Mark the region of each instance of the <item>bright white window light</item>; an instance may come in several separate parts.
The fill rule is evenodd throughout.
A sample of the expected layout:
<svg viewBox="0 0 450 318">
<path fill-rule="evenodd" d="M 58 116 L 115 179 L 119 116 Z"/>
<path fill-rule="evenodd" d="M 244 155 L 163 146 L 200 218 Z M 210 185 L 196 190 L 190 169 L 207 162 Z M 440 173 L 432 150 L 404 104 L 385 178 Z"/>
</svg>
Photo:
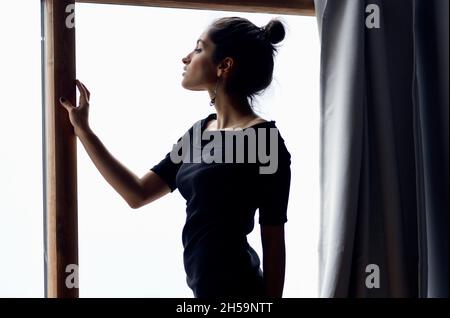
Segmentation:
<svg viewBox="0 0 450 318">
<path fill-rule="evenodd" d="M 43 215 L 42 121 L 41 82 L 41 45 L 40 22 L 40 1 L 24 0 L 26 1 L 0 1 L 0 28 L 1 32 L 0 73 L 0 199 L 0 298 L 19 297 L 44 297 Z"/>
<path fill-rule="evenodd" d="M 107 5 L 76 4 L 77 77 L 91 90 L 90 122 L 92 129 L 116 158 L 140 177 L 161 160 L 180 136 L 196 121 L 215 110 L 209 106 L 209 95 L 205 92 L 186 91 L 181 85 L 183 63 L 181 59 L 193 49 L 199 36 L 215 18 L 226 16 L 238 16 L 247 18 L 257 25 L 263 26 L 272 18 L 280 15 Z M 132 210 L 98 172 L 79 141 L 78 144 L 78 161 L 80 297 L 194 297 L 186 283 L 182 255 L 181 231 L 185 220 L 185 202 L 178 190 L 138 210 Z M 315 17 L 281 16 L 288 26 L 286 37 L 275 60 L 274 81 L 256 105 L 264 119 L 275 119 L 292 157 L 292 177 L 286 234 L 287 261 L 284 297 L 317 297 L 317 245 L 318 237 L 319 203 L 319 39 Z M 249 236 L 250 243 L 262 257 L 259 225 L 256 219 L 254 232 Z"/>
</svg>

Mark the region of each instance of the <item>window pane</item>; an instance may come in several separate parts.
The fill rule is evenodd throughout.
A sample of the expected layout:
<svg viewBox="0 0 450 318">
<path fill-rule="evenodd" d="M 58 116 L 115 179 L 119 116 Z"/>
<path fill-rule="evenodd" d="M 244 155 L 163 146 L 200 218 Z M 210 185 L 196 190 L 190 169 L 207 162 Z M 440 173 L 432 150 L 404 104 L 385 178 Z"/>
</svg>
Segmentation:
<svg viewBox="0 0 450 318">
<path fill-rule="evenodd" d="M 41 91 L 40 1 L 25 0 L 27 1 L 1 1 L 0 6 L 0 25 L 2 45 L 0 52 L 0 84 L 1 100 L 0 131 L 0 249 L 1 256 L 0 269 L 0 297 L 44 297 L 43 238 L 43 196 L 42 165 L 42 114 Z"/>
<path fill-rule="evenodd" d="M 275 15 L 106 5 L 76 4 L 77 54 L 77 76 L 91 90 L 90 125 L 108 149 L 117 159 L 140 177 L 163 158 L 180 136 L 196 121 L 215 111 L 209 105 L 209 93 L 188 91 L 181 87 L 182 59 L 192 50 L 198 37 L 215 18 L 226 16 L 242 16 L 260 26 L 264 25 Z M 182 255 L 181 233 L 185 219 L 185 202 L 178 190 L 138 210 L 132 210 L 98 172 L 79 142 L 78 159 L 79 187 L 80 297 L 192 297 L 192 293 L 186 284 Z M 317 297 L 317 246 L 319 203 L 319 42 L 315 17 L 282 16 L 289 28 L 275 61 L 274 81 L 256 105 L 264 119 L 275 119 L 292 157 L 292 182 L 286 231 L 287 263 L 284 297 Z M 249 238 L 250 244 L 261 254 L 259 226 L 256 221 L 255 229 Z"/>
</svg>

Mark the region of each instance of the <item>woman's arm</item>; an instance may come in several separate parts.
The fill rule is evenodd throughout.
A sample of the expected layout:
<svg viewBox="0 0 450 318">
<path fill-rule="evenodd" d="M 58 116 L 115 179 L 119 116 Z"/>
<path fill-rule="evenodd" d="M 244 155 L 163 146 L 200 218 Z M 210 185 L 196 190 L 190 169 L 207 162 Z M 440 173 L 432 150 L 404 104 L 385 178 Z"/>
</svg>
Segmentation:
<svg viewBox="0 0 450 318">
<path fill-rule="evenodd" d="M 140 182 L 140 178 L 123 165 L 115 158 L 112 156 L 100 140 L 89 127 L 81 130 L 77 128 L 76 133 L 89 156 L 99 171 L 105 179 L 125 200 L 131 208 L 138 208 L 142 199 Z"/>
<path fill-rule="evenodd" d="M 285 274 L 285 249 L 284 228 L 284 224 L 282 225 L 261 225 L 261 235 L 263 251 L 263 267 L 265 291 L 265 296 L 275 298 L 282 298 Z"/>
<path fill-rule="evenodd" d="M 112 156 L 100 140 L 90 128 L 88 119 L 89 115 L 89 106 L 90 92 L 82 83 L 76 80 L 76 84 L 80 92 L 79 106 L 75 107 L 61 96 L 60 103 L 67 111 L 75 133 L 79 138 L 89 156 L 99 171 L 105 179 L 125 200 L 131 208 L 136 209 L 170 192 L 169 186 L 157 175 L 152 170 L 141 179 L 128 169 Z"/>
</svg>

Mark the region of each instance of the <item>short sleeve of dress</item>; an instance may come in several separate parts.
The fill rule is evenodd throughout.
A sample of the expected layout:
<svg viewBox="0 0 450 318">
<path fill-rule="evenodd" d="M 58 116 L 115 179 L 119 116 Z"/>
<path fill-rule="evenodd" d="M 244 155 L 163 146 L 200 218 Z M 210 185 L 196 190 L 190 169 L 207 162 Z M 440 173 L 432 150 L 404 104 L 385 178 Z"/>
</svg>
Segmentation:
<svg viewBox="0 0 450 318">
<path fill-rule="evenodd" d="M 266 174 L 258 173 L 258 197 L 259 219 L 260 225 L 280 225 L 287 222 L 287 210 L 290 190 L 291 176 L 291 171 L 290 167 L 291 163 L 291 157 L 286 147 L 283 139 L 279 135 L 278 142 L 278 163 L 276 171 L 274 173 Z"/>
<path fill-rule="evenodd" d="M 176 176 L 181 165 L 181 163 L 175 163 L 171 160 L 170 155 L 170 151 L 159 163 L 155 165 L 150 169 L 154 172 L 165 181 L 170 188 L 171 192 L 175 191 L 177 187 L 176 184 L 175 179 L 176 181 Z"/>
<path fill-rule="evenodd" d="M 185 135 L 179 138 L 177 142 L 173 147 L 159 163 L 155 165 L 150 169 L 154 172 L 166 182 L 172 192 L 177 189 L 176 180 L 176 176 L 178 171 L 182 164 L 182 160 L 174 160 L 171 156 L 171 154 L 178 153 L 183 144 L 183 138 L 190 138 L 192 131 L 192 126 L 185 134 Z"/>
</svg>

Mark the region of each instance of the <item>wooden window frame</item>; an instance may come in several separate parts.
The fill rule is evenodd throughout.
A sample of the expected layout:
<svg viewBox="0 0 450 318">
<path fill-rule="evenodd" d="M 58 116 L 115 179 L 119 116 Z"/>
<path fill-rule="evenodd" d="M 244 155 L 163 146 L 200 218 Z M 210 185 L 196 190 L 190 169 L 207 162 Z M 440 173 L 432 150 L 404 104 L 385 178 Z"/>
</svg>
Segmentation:
<svg viewBox="0 0 450 318">
<path fill-rule="evenodd" d="M 75 273 L 71 264 L 78 266 L 78 233 L 77 210 L 77 145 L 75 136 L 66 111 L 59 105 L 58 98 L 64 96 L 75 105 L 76 99 L 76 89 L 75 85 L 76 71 L 75 28 L 66 28 L 66 19 L 69 14 L 65 8 L 78 2 L 85 3 L 127 5 L 134 5 L 158 7 L 247 12 L 315 16 L 314 0 L 251 0 L 247 1 L 225 0 L 188 0 L 182 1 L 156 0 L 41 0 L 43 96 L 44 188 L 44 239 L 45 297 L 58 298 L 79 298 L 79 289 L 66 287 L 66 279 L 70 280 Z"/>
</svg>

